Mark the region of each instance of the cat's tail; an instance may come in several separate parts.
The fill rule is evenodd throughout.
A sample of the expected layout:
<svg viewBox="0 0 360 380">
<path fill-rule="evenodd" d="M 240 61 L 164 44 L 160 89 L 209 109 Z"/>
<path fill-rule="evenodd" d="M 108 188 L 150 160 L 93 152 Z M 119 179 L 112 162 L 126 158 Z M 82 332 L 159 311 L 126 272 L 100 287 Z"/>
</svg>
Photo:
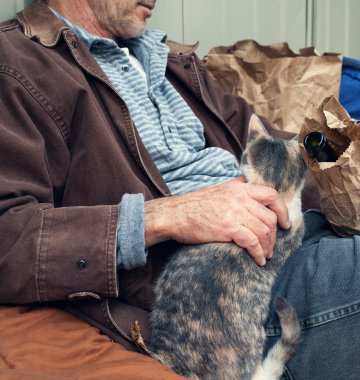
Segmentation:
<svg viewBox="0 0 360 380">
<path fill-rule="evenodd" d="M 282 329 L 281 337 L 270 350 L 261 365 L 258 367 L 256 372 L 252 378 L 252 380 L 276 380 L 280 379 L 284 371 L 284 365 L 290 358 L 299 344 L 301 339 L 300 340 L 301 331 L 300 324 L 295 311 L 289 303 L 284 298 L 278 298 L 276 302 L 276 311 L 279 317 L 281 329 Z"/>
</svg>

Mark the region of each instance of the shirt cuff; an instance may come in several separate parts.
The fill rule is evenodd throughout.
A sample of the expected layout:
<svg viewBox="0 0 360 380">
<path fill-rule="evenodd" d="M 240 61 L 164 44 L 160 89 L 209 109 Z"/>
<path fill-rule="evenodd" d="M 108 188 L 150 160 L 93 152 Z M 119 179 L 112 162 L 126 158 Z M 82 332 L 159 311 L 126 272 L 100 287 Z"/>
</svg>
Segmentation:
<svg viewBox="0 0 360 380">
<path fill-rule="evenodd" d="M 147 253 L 147 249 L 145 248 L 145 244 L 144 199 L 143 194 L 124 194 L 119 205 L 119 215 L 117 229 L 117 265 L 122 267 L 127 270 L 146 265 Z"/>
</svg>

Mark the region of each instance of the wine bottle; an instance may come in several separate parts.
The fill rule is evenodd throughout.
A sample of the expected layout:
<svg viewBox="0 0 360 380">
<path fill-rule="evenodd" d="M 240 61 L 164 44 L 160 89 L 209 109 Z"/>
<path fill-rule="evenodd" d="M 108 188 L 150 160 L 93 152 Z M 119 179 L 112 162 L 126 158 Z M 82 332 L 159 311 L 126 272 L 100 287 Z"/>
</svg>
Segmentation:
<svg viewBox="0 0 360 380">
<path fill-rule="evenodd" d="M 319 162 L 334 162 L 338 159 L 338 155 L 332 148 L 326 138 L 322 133 L 318 131 L 314 131 L 307 134 L 304 139 L 304 146 L 310 158 L 315 158 Z"/>
</svg>

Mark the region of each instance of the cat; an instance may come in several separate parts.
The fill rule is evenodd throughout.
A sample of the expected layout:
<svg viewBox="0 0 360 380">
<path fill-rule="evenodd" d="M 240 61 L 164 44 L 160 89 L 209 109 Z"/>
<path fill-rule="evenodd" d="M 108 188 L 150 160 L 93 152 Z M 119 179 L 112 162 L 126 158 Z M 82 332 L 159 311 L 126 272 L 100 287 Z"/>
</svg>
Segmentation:
<svg viewBox="0 0 360 380">
<path fill-rule="evenodd" d="M 282 329 L 281 337 L 263 361 L 262 355 L 266 339 L 264 325 L 269 309 L 271 290 L 275 277 L 285 261 L 300 245 L 304 234 L 303 216 L 301 210 L 301 191 L 303 187 L 306 168 L 296 139 L 288 140 L 273 139 L 267 132 L 259 118 L 255 114 L 250 118 L 248 143 L 241 160 L 241 168 L 248 182 L 272 186 L 277 190 L 287 206 L 292 226 L 290 230 L 278 229 L 273 258 L 263 267 L 258 266 L 245 250 L 233 243 L 213 243 L 181 246 L 169 260 L 155 287 L 155 299 L 151 316 L 152 337 L 150 351 L 153 356 L 181 375 L 195 379 L 208 379 L 221 380 L 242 379 L 265 380 L 279 379 L 283 372 L 285 362 L 289 359 L 300 340 L 300 324 L 292 307 L 283 299 L 277 299 L 276 308 Z"/>
</svg>

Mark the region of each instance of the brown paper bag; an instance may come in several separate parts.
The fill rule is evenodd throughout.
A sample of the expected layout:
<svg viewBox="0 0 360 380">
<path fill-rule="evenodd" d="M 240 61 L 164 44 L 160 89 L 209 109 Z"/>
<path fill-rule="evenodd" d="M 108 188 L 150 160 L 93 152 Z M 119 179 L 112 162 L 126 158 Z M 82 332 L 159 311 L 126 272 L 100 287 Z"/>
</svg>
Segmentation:
<svg viewBox="0 0 360 380">
<path fill-rule="evenodd" d="M 310 118 L 305 118 L 299 134 L 299 142 L 305 159 L 309 168 L 313 173 L 318 185 L 320 196 L 320 205 L 323 212 L 335 231 L 341 236 L 347 236 L 360 233 L 360 125 L 353 119 L 348 114 L 335 97 L 327 97 Z M 318 131 L 323 133 L 332 147 L 339 156 L 336 162 L 319 162 L 315 159 L 309 158 L 305 150 L 303 143 L 306 134 L 313 131 Z"/>
<path fill-rule="evenodd" d="M 255 113 L 264 116 L 280 129 L 298 133 L 302 121 L 311 108 L 317 107 L 325 97 L 332 95 L 339 96 L 342 62 L 342 56 L 338 54 L 327 54 L 319 56 L 313 48 L 300 49 L 300 54 L 294 53 L 289 47 L 287 43 L 280 43 L 267 46 L 263 46 L 252 40 L 245 40 L 228 47 L 222 46 L 211 49 L 204 59 L 205 64 L 211 75 L 229 92 L 244 97 L 252 107 Z"/>
</svg>

